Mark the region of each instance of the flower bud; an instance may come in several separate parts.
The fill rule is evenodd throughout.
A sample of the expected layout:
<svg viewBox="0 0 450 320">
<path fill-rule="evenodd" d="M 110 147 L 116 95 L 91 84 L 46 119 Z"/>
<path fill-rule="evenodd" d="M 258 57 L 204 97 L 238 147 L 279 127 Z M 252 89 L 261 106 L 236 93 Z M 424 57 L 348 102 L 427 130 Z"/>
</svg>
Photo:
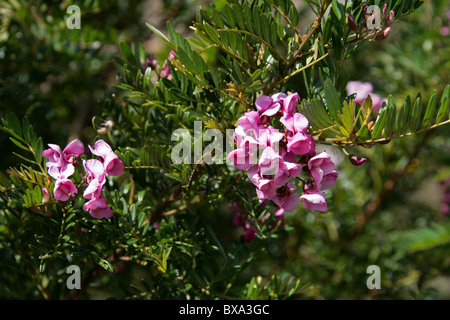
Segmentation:
<svg viewBox="0 0 450 320">
<path fill-rule="evenodd" d="M 387 20 L 389 16 L 389 14 L 387 8 L 387 4 L 384 4 L 382 11 L 382 19 L 383 21 L 387 21 Z"/>
<path fill-rule="evenodd" d="M 365 158 L 360 158 L 353 154 L 350 154 L 348 157 L 350 161 L 353 165 L 358 166 L 362 165 L 367 159 Z"/>
<path fill-rule="evenodd" d="M 368 5 L 364 5 L 363 9 L 362 10 L 362 15 L 364 20 L 367 21 L 369 18 L 370 16 L 371 15 L 367 13 Z"/>
<path fill-rule="evenodd" d="M 387 37 L 390 32 L 391 28 L 389 27 L 385 29 L 382 32 L 377 34 L 375 38 L 375 40 L 379 41 L 383 40 Z"/>
<path fill-rule="evenodd" d="M 385 22 L 386 26 L 388 27 L 392 25 L 394 21 L 395 15 L 394 11 L 390 11 L 390 12 L 389 16 Z"/>
<path fill-rule="evenodd" d="M 51 198 L 51 196 L 47 189 L 48 188 L 43 187 L 42 190 L 43 196 L 43 200 L 42 200 L 44 204 L 46 204 L 50 202 Z"/>
<path fill-rule="evenodd" d="M 351 30 L 354 30 L 352 31 L 357 32 L 358 29 L 353 17 L 352 14 L 349 14 L 348 20 L 348 24 Z"/>
</svg>

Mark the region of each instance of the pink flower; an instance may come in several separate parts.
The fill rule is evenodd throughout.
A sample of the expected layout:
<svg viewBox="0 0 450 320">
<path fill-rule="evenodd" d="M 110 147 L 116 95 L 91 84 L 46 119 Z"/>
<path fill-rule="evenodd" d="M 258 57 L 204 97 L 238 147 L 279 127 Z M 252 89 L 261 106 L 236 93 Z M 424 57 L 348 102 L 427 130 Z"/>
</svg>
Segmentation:
<svg viewBox="0 0 450 320">
<path fill-rule="evenodd" d="M 111 148 L 104 140 L 99 140 L 95 142 L 93 149 L 90 145 L 89 148 L 93 154 L 102 158 L 105 171 L 107 175 L 116 176 L 120 175 L 123 172 L 124 168 L 123 162 L 119 159 L 117 155 L 113 152 Z"/>
<path fill-rule="evenodd" d="M 265 200 L 272 200 L 276 195 L 276 186 L 273 180 L 264 178 L 261 178 L 258 182 L 258 187 L 257 185 L 256 193 L 260 202 L 262 202 Z"/>
<path fill-rule="evenodd" d="M 300 98 L 298 94 L 299 93 L 293 93 L 284 98 L 282 112 L 285 114 L 294 114 L 296 110 L 297 102 Z"/>
<path fill-rule="evenodd" d="M 280 120 L 284 125 L 286 129 L 287 135 L 287 136 L 291 137 L 297 133 L 301 132 L 302 133 L 306 133 L 307 129 L 308 129 L 309 123 L 308 119 L 302 114 L 298 113 L 293 114 L 295 115 L 289 114 L 283 116 Z"/>
<path fill-rule="evenodd" d="M 103 164 L 98 160 L 94 159 L 90 159 L 82 162 L 86 172 L 86 181 L 88 185 L 83 194 L 83 198 L 90 199 L 97 198 L 101 197 L 102 188 L 106 180 L 106 175 Z"/>
<path fill-rule="evenodd" d="M 257 132 L 261 127 L 261 119 L 257 111 L 252 111 L 244 113 L 244 115 L 239 118 L 238 121 L 240 125 L 243 129 L 245 133 L 250 130 L 254 130 L 254 132 Z"/>
<path fill-rule="evenodd" d="M 308 134 L 309 122 L 305 116 L 296 112 L 296 106 L 301 97 L 296 93 L 290 94 L 278 93 L 271 96 L 261 95 L 255 101 L 256 111 L 247 112 L 238 120 L 239 124 L 234 133 L 234 137 L 238 148 L 228 154 L 227 160 L 233 160 L 236 169 L 246 170 L 250 181 L 255 185 L 257 197 L 261 203 L 273 202 L 279 207 L 275 215 L 282 217 L 284 213 L 293 211 L 298 205 L 301 199 L 305 206 L 317 210 L 327 210 L 324 194 L 318 191 L 331 187 L 335 184 L 338 175 L 334 164 L 326 153 L 316 155 L 314 138 Z M 303 184 L 304 194 L 301 198 L 294 191 L 297 187 L 290 180 L 299 176 L 302 171 L 302 165 L 309 164 L 305 172 L 314 179 Z M 284 127 L 284 132 L 280 132 L 275 127 L 280 121 Z M 275 116 L 280 117 L 278 121 L 273 121 Z M 373 89 L 369 83 L 368 93 Z M 244 223 L 239 219 L 240 226 Z"/>
<path fill-rule="evenodd" d="M 355 102 L 360 104 L 362 105 L 364 101 L 373 90 L 373 88 L 372 84 L 367 82 L 353 81 L 349 81 L 346 88 L 347 94 L 348 95 L 350 95 L 356 93 Z"/>
<path fill-rule="evenodd" d="M 282 106 L 280 102 L 281 101 L 274 101 L 273 97 L 268 96 L 264 95 L 261 95 L 256 99 L 255 104 L 257 110 L 260 115 L 265 115 L 270 117 L 275 115 L 280 111 L 281 111 Z"/>
<path fill-rule="evenodd" d="M 286 129 L 287 151 L 292 152 L 297 155 L 306 155 L 314 152 L 315 148 L 315 142 L 312 136 L 306 134 L 309 123 L 305 116 L 299 113 L 295 113 L 294 115 L 288 114 L 281 118 L 280 120 L 284 125 Z"/>
<path fill-rule="evenodd" d="M 371 92 L 370 96 L 372 100 L 372 110 L 375 110 L 373 111 L 378 112 L 380 109 L 383 103 L 383 102 L 387 103 L 388 99 L 384 99 L 379 96 L 379 95 L 372 93 Z"/>
<path fill-rule="evenodd" d="M 271 147 L 266 147 L 268 148 L 265 148 L 260 157 L 258 164 L 261 176 L 271 175 L 275 175 L 279 170 L 282 159 L 276 151 Z"/>
<path fill-rule="evenodd" d="M 88 160 L 84 160 L 83 163 L 86 173 L 86 181 L 89 185 L 92 180 L 105 176 L 105 170 L 102 162 L 96 159 L 90 159 Z"/>
<path fill-rule="evenodd" d="M 352 154 L 351 153 L 348 157 L 350 161 L 353 165 L 358 166 L 362 165 L 367 160 L 366 158 L 362 158 L 355 156 L 357 155 Z"/>
<path fill-rule="evenodd" d="M 240 170 L 245 170 L 255 165 L 255 160 L 253 154 L 249 152 L 250 146 L 246 145 L 245 149 L 236 149 L 230 152 L 227 157 L 227 161 L 233 161 L 235 167 Z"/>
<path fill-rule="evenodd" d="M 289 160 L 289 156 L 282 157 L 280 163 L 280 167 L 276 174 L 275 173 L 274 180 L 276 185 L 282 185 L 289 181 L 290 179 L 295 178 L 299 176 L 302 170 L 302 166 L 296 163 L 295 155 L 294 155 L 294 159 Z M 293 155 L 292 152 L 288 154 Z"/>
<path fill-rule="evenodd" d="M 97 219 L 108 218 L 110 218 L 113 214 L 113 212 L 110 207 L 109 207 L 105 198 L 99 198 L 97 199 L 93 199 L 88 202 L 84 204 L 83 208 L 86 212 L 87 210 L 91 216 Z"/>
<path fill-rule="evenodd" d="M 62 152 L 61 149 L 58 145 L 52 144 L 47 144 L 50 148 L 43 151 L 42 156 L 48 158 L 47 166 L 49 175 L 55 179 L 63 179 L 67 178 L 74 173 L 74 169 L 73 162 L 75 157 L 80 155 L 84 153 L 84 147 L 81 141 L 75 139 L 67 145 L 65 149 Z"/>
<path fill-rule="evenodd" d="M 250 128 L 248 130 L 244 130 L 244 127 L 238 126 L 234 133 L 234 138 L 237 144 L 237 148 L 228 154 L 227 161 L 233 161 L 236 168 L 242 170 L 247 169 L 256 164 L 256 157 L 255 153 L 257 152 L 259 144 L 258 140 L 258 132 Z"/>
<path fill-rule="evenodd" d="M 295 153 L 297 155 L 307 155 L 315 151 L 315 142 L 312 136 L 304 134 L 300 132 L 288 139 L 287 147 L 287 151 Z"/>
<path fill-rule="evenodd" d="M 323 193 L 317 192 L 313 192 L 309 193 L 305 192 L 300 198 L 300 200 L 305 208 L 308 210 L 326 212 L 328 209 L 325 198 L 325 194 Z"/>
<path fill-rule="evenodd" d="M 308 168 L 313 179 L 314 179 L 315 185 L 314 191 L 318 191 L 330 188 L 335 185 L 338 175 L 338 174 L 335 170 L 335 165 L 332 161 L 330 157 L 326 152 L 323 152 L 311 158 L 308 163 Z"/>
<path fill-rule="evenodd" d="M 284 137 L 283 133 L 279 132 L 279 130 L 269 125 L 268 128 L 264 127 L 258 131 L 258 142 L 261 148 L 272 147 L 273 149 L 278 151 L 279 147 L 279 143 L 283 138 Z"/>
<path fill-rule="evenodd" d="M 54 192 L 54 194 L 55 200 L 60 201 L 67 201 L 72 195 L 72 197 L 76 195 L 77 193 L 77 189 L 72 181 L 64 178 L 65 179 L 57 179 L 55 183 Z"/>
<path fill-rule="evenodd" d="M 275 197 L 272 198 L 272 201 L 276 204 L 286 212 L 290 212 L 294 210 L 295 210 L 299 203 L 299 198 L 297 193 L 291 192 L 296 189 L 295 185 L 293 183 L 289 182 L 287 184 L 277 188 Z"/>
</svg>

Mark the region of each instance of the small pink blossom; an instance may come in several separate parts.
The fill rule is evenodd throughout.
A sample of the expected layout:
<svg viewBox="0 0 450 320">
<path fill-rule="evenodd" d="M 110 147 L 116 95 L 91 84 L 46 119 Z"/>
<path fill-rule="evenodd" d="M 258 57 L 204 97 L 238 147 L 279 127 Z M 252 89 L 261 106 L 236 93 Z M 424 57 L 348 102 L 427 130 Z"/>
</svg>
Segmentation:
<svg viewBox="0 0 450 320">
<path fill-rule="evenodd" d="M 75 139 L 67 145 L 65 149 L 62 152 L 61 149 L 58 145 L 52 144 L 47 144 L 50 148 L 43 151 L 42 156 L 48 158 L 47 166 L 49 175 L 55 179 L 63 179 L 67 178 L 74 173 L 74 169 L 73 162 L 75 157 L 80 155 L 84 153 L 84 147 L 81 141 Z"/>
<path fill-rule="evenodd" d="M 287 150 L 288 152 L 292 152 L 297 155 L 307 155 L 313 153 L 315 149 L 315 142 L 312 136 L 299 132 L 293 136 L 289 138 L 288 137 Z"/>
<path fill-rule="evenodd" d="M 74 197 L 77 193 L 77 189 L 72 181 L 68 179 L 57 179 L 55 183 L 54 192 L 54 196 L 55 200 L 60 201 L 67 201 L 71 196 Z"/>
<path fill-rule="evenodd" d="M 293 93 L 284 98 L 282 112 L 285 114 L 295 114 L 297 103 L 300 99 L 298 93 Z"/>
<path fill-rule="evenodd" d="M 92 153 L 93 154 L 102 158 L 105 171 L 107 175 L 116 176 L 120 175 L 124 171 L 124 167 L 123 163 L 113 151 L 109 145 L 103 140 L 99 140 L 95 142 L 93 149 L 90 145 L 89 148 Z"/>
<path fill-rule="evenodd" d="M 323 152 L 311 158 L 308 163 L 308 168 L 313 179 L 315 183 L 315 191 L 318 191 L 330 188 L 335 185 L 338 175 L 338 174 L 335 170 L 335 165 L 328 154 L 325 152 Z"/>
<path fill-rule="evenodd" d="M 281 101 L 274 101 L 273 97 L 268 96 L 264 95 L 261 95 L 256 99 L 255 104 L 256 108 L 258 112 L 261 116 L 265 115 L 270 117 L 275 115 L 279 112 L 281 111 L 282 106 Z"/>
<path fill-rule="evenodd" d="M 113 212 L 110 207 L 109 207 L 105 198 L 99 198 L 97 199 L 93 199 L 84 204 L 83 208 L 84 210 L 89 212 L 90 215 L 95 218 L 98 219 L 106 218 L 106 219 L 110 218 L 113 214 Z"/>
<path fill-rule="evenodd" d="M 287 151 L 292 152 L 297 155 L 306 155 L 314 152 L 315 148 L 315 142 L 311 135 L 306 134 L 309 124 L 307 118 L 303 115 L 299 113 L 295 113 L 293 116 L 289 114 L 284 116 L 280 120 L 284 125 L 286 129 Z"/>
<path fill-rule="evenodd" d="M 283 209 L 285 213 L 286 212 L 291 212 L 296 209 L 299 203 L 299 198 L 298 194 L 293 192 L 296 188 L 294 184 L 290 182 L 285 185 L 277 188 L 276 193 L 276 194 L 272 199 L 273 202 L 278 205 L 278 207 Z"/>
<path fill-rule="evenodd" d="M 239 124 L 243 129 L 245 133 L 249 130 L 254 130 L 256 133 L 261 127 L 261 119 L 257 111 L 249 111 L 251 112 L 246 112 L 243 116 L 238 119 Z"/>
<path fill-rule="evenodd" d="M 316 192 L 307 193 L 305 192 L 300 198 L 300 200 L 305 208 L 308 210 L 325 212 L 329 210 L 328 209 L 324 193 Z"/>
</svg>

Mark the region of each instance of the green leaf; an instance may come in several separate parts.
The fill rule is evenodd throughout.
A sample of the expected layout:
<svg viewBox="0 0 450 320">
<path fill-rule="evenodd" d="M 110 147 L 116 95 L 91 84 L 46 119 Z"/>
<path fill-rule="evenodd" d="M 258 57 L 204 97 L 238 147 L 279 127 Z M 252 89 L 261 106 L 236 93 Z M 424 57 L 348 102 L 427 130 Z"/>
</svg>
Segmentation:
<svg viewBox="0 0 450 320">
<path fill-rule="evenodd" d="M 8 179 L 4 174 L 0 172 L 0 184 L 5 187 L 10 189 L 11 185 Z"/>
<path fill-rule="evenodd" d="M 441 100 L 441 104 L 437 114 L 436 123 L 441 123 L 444 119 L 449 109 L 450 93 L 450 85 L 446 85 L 446 86 L 442 95 Z"/>
<path fill-rule="evenodd" d="M 20 142 L 12 137 L 9 137 L 10 140 L 18 147 L 26 151 L 30 151 L 29 149 Z"/>
<path fill-rule="evenodd" d="M 410 126 L 410 130 L 413 134 L 419 127 L 421 118 L 422 106 L 422 100 L 420 96 L 419 95 L 416 99 L 416 100 L 412 109 Z"/>
<path fill-rule="evenodd" d="M 343 125 L 339 125 L 339 128 L 343 135 L 348 138 L 351 136 L 353 129 L 355 116 L 354 111 L 355 113 L 355 107 L 351 100 L 349 103 L 348 101 L 344 101 L 342 112 L 340 115 L 340 123 Z"/>
<path fill-rule="evenodd" d="M 168 47 L 172 49 L 175 49 L 175 47 L 169 39 L 160 31 L 155 27 L 148 23 L 146 23 L 147 27 L 153 32 L 161 39 L 165 42 Z"/>
<path fill-rule="evenodd" d="M 217 9 L 213 9 L 212 14 L 212 16 L 217 27 L 221 29 L 224 28 L 224 22 L 221 15 L 218 11 Z"/>
<path fill-rule="evenodd" d="M 238 25 L 241 30 L 246 30 L 245 25 L 245 21 L 243 13 L 243 8 L 238 4 L 232 4 L 232 9 Z"/>
<path fill-rule="evenodd" d="M 337 2 L 337 0 L 332 0 L 332 9 L 338 20 L 341 21 L 342 19 L 340 3 Z"/>
<path fill-rule="evenodd" d="M 405 250 L 409 252 L 415 252 L 419 251 L 428 250 L 450 243 L 450 225 L 448 222 L 441 224 L 434 223 L 428 227 L 424 227 L 414 230 L 404 232 L 400 233 L 398 239 L 393 243 L 398 249 Z"/>
<path fill-rule="evenodd" d="M 10 114 L 6 116 L 6 120 L 8 124 L 8 128 L 9 128 L 16 134 L 21 137 L 22 137 L 22 129 L 21 124 L 19 120 L 16 115 L 12 114 Z"/>
<path fill-rule="evenodd" d="M 42 154 L 44 150 L 44 148 L 43 141 L 41 137 L 39 137 L 33 147 L 34 150 L 36 155 L 36 161 L 39 163 L 43 162 L 42 161 Z"/>
<path fill-rule="evenodd" d="M 380 109 L 380 112 L 376 120 L 375 124 L 373 128 L 372 136 L 372 140 L 375 140 L 379 138 L 386 123 L 387 116 L 389 112 L 389 111 L 386 105 Z"/>
<path fill-rule="evenodd" d="M 423 126 L 424 128 L 428 127 L 431 123 L 433 117 L 434 117 L 436 106 L 436 90 L 434 90 L 430 98 L 423 120 Z"/>
<path fill-rule="evenodd" d="M 404 103 L 400 109 L 396 127 L 396 134 L 399 135 L 405 134 L 409 126 L 410 117 L 411 109 L 411 101 L 409 96 L 408 95 Z"/>
<path fill-rule="evenodd" d="M 450 98 L 448 97 L 446 97 L 442 103 L 439 109 L 436 119 L 436 123 L 441 123 L 444 119 L 449 109 L 449 104 Z"/>
<path fill-rule="evenodd" d="M 329 111 L 331 115 L 334 119 L 338 119 L 338 113 L 341 109 L 341 102 L 337 91 L 332 83 L 330 79 L 327 79 L 324 84 L 324 90 L 326 106 L 327 106 Z"/>
<path fill-rule="evenodd" d="M 136 62 L 135 61 L 134 55 L 131 50 L 131 49 L 126 42 L 122 41 L 120 41 L 119 46 L 120 51 L 123 56 L 127 62 L 132 64 L 133 66 Z"/>
<path fill-rule="evenodd" d="M 184 182 L 182 178 L 178 175 L 168 172 L 164 174 L 166 175 L 164 176 L 166 176 L 172 179 L 182 183 Z"/>
<path fill-rule="evenodd" d="M 392 95 L 389 95 L 388 100 L 388 104 L 387 109 L 388 107 L 388 112 L 386 122 L 384 129 L 384 138 L 388 139 L 390 137 L 393 132 L 395 126 L 396 116 L 396 108 L 394 104 Z"/>
<path fill-rule="evenodd" d="M 207 34 L 209 38 L 212 42 L 220 45 L 221 43 L 221 41 L 215 29 L 210 25 L 205 23 L 204 26 L 206 33 Z"/>
</svg>

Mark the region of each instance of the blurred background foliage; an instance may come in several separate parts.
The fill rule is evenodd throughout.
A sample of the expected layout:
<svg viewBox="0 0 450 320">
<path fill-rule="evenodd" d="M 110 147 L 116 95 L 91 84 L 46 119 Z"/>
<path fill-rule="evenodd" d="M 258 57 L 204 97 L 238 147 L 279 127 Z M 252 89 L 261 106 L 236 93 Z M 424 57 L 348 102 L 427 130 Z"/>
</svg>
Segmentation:
<svg viewBox="0 0 450 320">
<path fill-rule="evenodd" d="M 450 258 L 447 254 L 450 242 L 450 225 L 448 208 L 450 148 L 448 125 L 432 131 L 367 149 L 349 148 L 348 152 L 366 157 L 368 161 L 360 167 L 352 166 L 338 149 L 330 149 L 338 163 L 339 179 L 332 191 L 328 214 L 315 214 L 301 209 L 285 216 L 286 231 L 270 241 L 262 254 L 255 259 L 243 276 L 248 281 L 255 273 L 268 278 L 274 274 L 289 274 L 301 278 L 305 284 L 303 291 L 292 298 L 313 299 L 420 299 L 450 298 Z M 44 141 L 63 145 L 74 137 L 88 142 L 97 135 L 91 124 L 92 117 L 101 115 L 104 100 L 110 96 L 119 70 L 114 60 L 119 51 L 119 41 L 142 43 L 148 55 L 154 53 L 161 63 L 167 57 L 168 49 L 145 25 L 146 21 L 165 31 L 166 21 L 171 20 L 179 33 L 188 33 L 197 7 L 211 2 L 194 0 L 188 1 L 156 0 L 148 1 L 42 1 L 2 0 L 0 7 L 0 118 L 13 111 L 20 118 L 26 114 Z M 402 102 L 407 95 L 428 94 L 435 88 L 440 94 L 449 81 L 450 59 L 450 7 L 446 0 L 428 0 L 414 14 L 394 24 L 388 38 L 382 42 L 364 44 L 345 64 L 342 74 L 349 74 L 350 80 L 373 82 L 376 93 L 385 96 L 389 93 Z M 129 264 L 119 276 L 119 282 L 106 273 L 92 281 L 83 298 L 130 297 L 129 284 L 153 276 L 145 267 Z M 222 242 L 241 237 L 226 203 L 218 207 L 200 206 L 198 215 L 213 227 Z M 2 268 L 0 282 L 3 297 L 35 297 L 33 279 Z M 68 30 L 65 24 L 67 16 L 66 9 L 69 4 L 79 4 L 82 13 L 81 30 Z M 18 160 L 11 155 L 14 146 L 3 133 L 0 138 L 3 155 L 0 168 L 4 171 Z M 368 265 L 378 265 L 381 269 L 381 290 L 368 290 L 366 285 Z M 304 1 L 295 1 L 303 18 L 310 22 Z M 6 265 L 9 258 L 0 245 L 0 262 Z M 219 9 L 226 1 L 213 1 Z M 53 292 L 55 296 L 63 296 L 65 292 Z M 95 277 L 99 270 L 93 269 L 91 276 Z"/>
</svg>

